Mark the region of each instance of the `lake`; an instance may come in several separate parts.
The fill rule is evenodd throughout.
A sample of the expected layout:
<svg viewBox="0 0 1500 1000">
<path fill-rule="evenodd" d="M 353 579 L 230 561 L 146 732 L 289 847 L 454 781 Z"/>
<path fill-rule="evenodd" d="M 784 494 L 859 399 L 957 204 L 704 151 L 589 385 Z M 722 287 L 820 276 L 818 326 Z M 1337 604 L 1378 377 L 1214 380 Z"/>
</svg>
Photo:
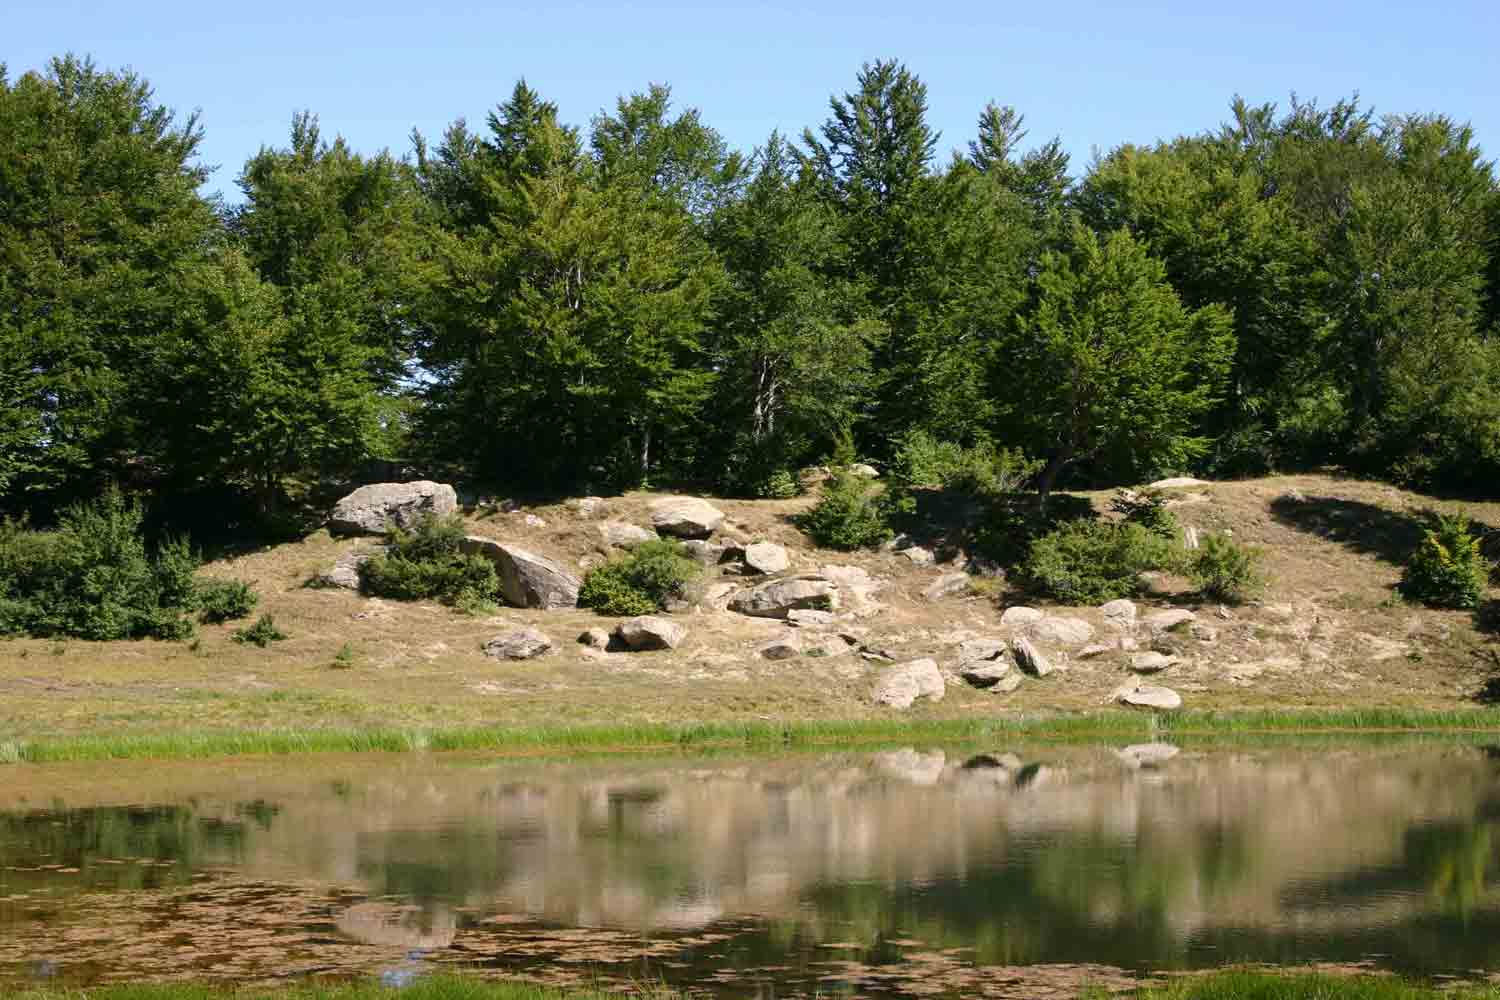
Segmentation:
<svg viewBox="0 0 1500 1000">
<path fill-rule="evenodd" d="M 935 748 L 762 757 L 536 759 L 417 755 L 0 767 L 0 983 L 81 983 L 189 978 L 252 981 L 375 974 L 397 984 L 428 970 L 464 967 L 564 984 L 664 982 L 733 997 L 813 995 L 1072 995 L 1081 981 L 1106 985 L 1157 972 L 1248 962 L 1377 967 L 1424 975 L 1486 976 L 1500 971 L 1500 748 L 1454 742 L 1206 748 L 1188 746 Z"/>
</svg>

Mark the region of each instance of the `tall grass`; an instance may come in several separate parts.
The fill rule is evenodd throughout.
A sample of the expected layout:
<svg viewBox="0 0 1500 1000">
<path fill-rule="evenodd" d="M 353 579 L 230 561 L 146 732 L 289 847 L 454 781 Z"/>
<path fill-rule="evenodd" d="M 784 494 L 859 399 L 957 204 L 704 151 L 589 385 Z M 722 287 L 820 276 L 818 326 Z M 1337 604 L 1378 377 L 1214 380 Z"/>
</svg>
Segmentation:
<svg viewBox="0 0 1500 1000">
<path fill-rule="evenodd" d="M 1108 711 L 1080 714 L 1047 714 L 944 720 L 885 719 L 837 721 L 738 722 L 416 729 L 282 729 L 87 735 L 0 743 L 0 764 L 127 759 L 191 759 L 245 755 L 443 751 L 494 751 L 537 752 L 682 750 L 728 748 L 759 750 L 846 746 L 852 747 L 914 742 L 968 744 L 1019 740 L 1072 742 L 1161 739 L 1184 741 L 1327 735 L 1333 737 L 1455 733 L 1500 734 L 1500 708 L 1442 711 L 1393 709 L 1194 712 L 1160 715 Z"/>
</svg>

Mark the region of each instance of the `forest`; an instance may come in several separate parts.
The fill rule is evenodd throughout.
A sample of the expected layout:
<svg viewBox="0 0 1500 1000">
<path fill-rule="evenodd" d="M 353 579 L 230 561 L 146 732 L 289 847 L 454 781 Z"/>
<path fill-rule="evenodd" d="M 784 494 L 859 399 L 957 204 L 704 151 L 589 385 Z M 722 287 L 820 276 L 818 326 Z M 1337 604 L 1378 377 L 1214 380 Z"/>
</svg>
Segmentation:
<svg viewBox="0 0 1500 1000">
<path fill-rule="evenodd" d="M 456 121 L 439 137 L 413 133 L 401 153 L 358 154 L 304 111 L 238 170 L 239 201 L 204 195 L 203 123 L 159 104 L 147 79 L 69 55 L 15 77 L 0 66 L 0 514 L 46 524 L 70 503 L 114 490 L 142 498 L 161 521 L 240 532 L 272 531 L 325 494 L 380 475 L 428 477 L 532 495 L 688 483 L 729 496 L 772 496 L 796 489 L 795 470 L 842 453 L 885 467 L 943 447 L 1011 463 L 1043 498 L 1054 488 L 1130 484 L 1177 472 L 1223 478 L 1329 465 L 1439 493 L 1491 492 L 1500 466 L 1500 182 L 1466 124 L 1439 114 L 1379 114 L 1356 97 L 1255 104 L 1233 97 L 1224 120 L 1152 145 L 1122 145 L 1075 165 L 1058 139 L 1033 140 L 1020 110 L 995 102 L 978 111 L 973 137 L 939 137 L 928 123 L 926 86 L 899 61 L 868 62 L 801 136 L 771 135 L 753 151 L 733 150 L 708 122 L 655 84 L 574 125 L 523 80 L 480 124 Z"/>
</svg>

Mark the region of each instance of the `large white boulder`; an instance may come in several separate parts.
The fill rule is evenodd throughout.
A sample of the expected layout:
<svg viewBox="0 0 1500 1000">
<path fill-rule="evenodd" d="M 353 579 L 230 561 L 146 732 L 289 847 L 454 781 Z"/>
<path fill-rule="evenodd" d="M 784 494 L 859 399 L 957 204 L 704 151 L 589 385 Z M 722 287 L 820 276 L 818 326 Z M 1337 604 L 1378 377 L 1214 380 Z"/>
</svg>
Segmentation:
<svg viewBox="0 0 1500 1000">
<path fill-rule="evenodd" d="M 689 497 L 669 497 L 653 501 L 649 506 L 653 528 L 660 533 L 688 539 L 705 539 L 713 535 L 724 520 L 724 514 L 704 499 Z"/>
<path fill-rule="evenodd" d="M 900 709 L 907 709 L 919 698 L 925 697 L 935 702 L 942 700 L 945 693 L 945 684 L 941 673 L 935 661 L 929 658 L 908 662 L 890 667 L 879 678 L 873 692 L 873 700 L 877 704 Z"/>
<path fill-rule="evenodd" d="M 335 506 L 328 520 L 330 533 L 347 535 L 364 534 L 386 534 L 392 526 L 410 530 L 425 515 L 439 516 L 455 512 L 458 506 L 456 491 L 450 485 L 429 481 L 406 483 L 381 483 L 360 487 L 340 500 Z"/>
<path fill-rule="evenodd" d="M 484 556 L 495 564 L 499 578 L 501 595 L 507 603 L 517 607 L 549 609 L 576 607 L 581 582 L 555 561 L 514 545 L 479 536 L 467 536 L 460 545 L 463 551 Z"/>
</svg>

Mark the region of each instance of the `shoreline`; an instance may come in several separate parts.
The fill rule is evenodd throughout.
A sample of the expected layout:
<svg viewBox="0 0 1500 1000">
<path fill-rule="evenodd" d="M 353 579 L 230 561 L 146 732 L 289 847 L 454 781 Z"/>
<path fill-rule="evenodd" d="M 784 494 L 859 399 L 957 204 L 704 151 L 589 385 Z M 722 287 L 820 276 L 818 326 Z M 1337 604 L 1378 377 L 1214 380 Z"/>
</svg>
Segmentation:
<svg viewBox="0 0 1500 1000">
<path fill-rule="evenodd" d="M 691 751 L 875 748 L 898 743 L 973 744 L 1022 738 L 1046 742 L 1091 742 L 1329 737 L 1356 739 L 1432 735 L 1500 738 L 1500 707 L 1451 710 L 1405 710 L 1401 709 L 1193 711 L 1164 715 L 1125 712 L 1051 713 L 985 718 L 870 720 L 811 720 L 518 727 L 514 726 L 352 729 L 284 728 L 257 730 L 209 730 L 117 735 L 91 734 L 31 740 L 0 739 L 0 765 L 139 760 L 174 760 L 340 753 L 487 752 L 518 756 L 588 753 L 665 753 Z"/>
</svg>

